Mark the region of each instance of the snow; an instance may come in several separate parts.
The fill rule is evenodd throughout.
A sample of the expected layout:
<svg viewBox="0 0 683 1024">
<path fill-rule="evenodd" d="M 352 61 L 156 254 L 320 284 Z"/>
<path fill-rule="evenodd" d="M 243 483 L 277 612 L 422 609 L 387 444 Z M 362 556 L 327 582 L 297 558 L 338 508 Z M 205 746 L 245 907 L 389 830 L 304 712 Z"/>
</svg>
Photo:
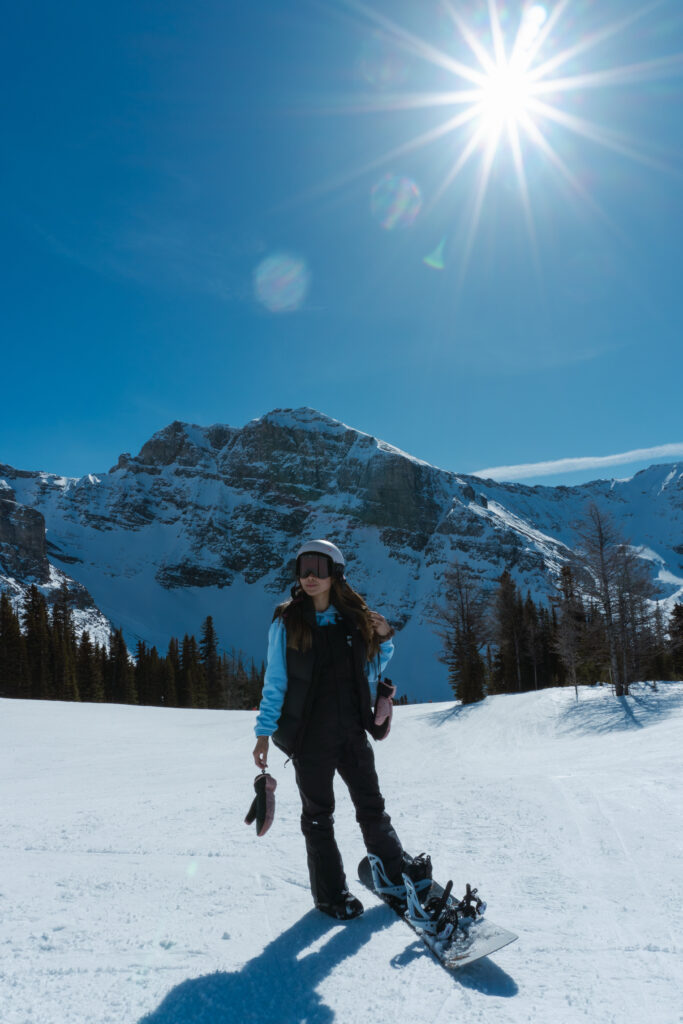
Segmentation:
<svg viewBox="0 0 683 1024">
<path fill-rule="evenodd" d="M 387 442 L 379 440 L 377 443 L 378 450 L 403 457 L 416 465 L 423 466 L 431 469 L 436 467 L 432 464 L 413 455 Z"/>
<path fill-rule="evenodd" d="M 64 491 L 70 490 L 68 489 L 78 482 L 80 478 L 76 477 L 67 477 L 40 471 L 36 475 L 43 485 L 50 485 L 59 488 Z"/>
<path fill-rule="evenodd" d="M 374 747 L 388 809 L 407 849 L 431 851 L 437 877 L 477 885 L 489 904 L 489 918 L 519 934 L 517 943 L 451 977 L 432 960 L 406 926 L 355 884 L 355 867 L 364 851 L 346 791 L 338 785 L 336 827 L 351 886 L 364 898 L 366 914 L 343 926 L 312 911 L 293 770 L 276 751 L 268 766 L 278 780 L 276 822 L 262 840 L 242 823 L 253 792 L 253 713 L 0 701 L 0 801 L 0 1002 L 3 1024 L 224 1024 L 239 1022 L 421 1024 L 551 1022 L 555 1024 L 673 1024 L 682 1020 L 683 851 L 679 821 L 683 797 L 683 684 L 658 683 L 657 693 L 643 683 L 627 698 L 617 699 L 605 688 L 564 689 L 495 697 L 469 708 L 450 703 L 397 707 L 389 740 Z"/>
<path fill-rule="evenodd" d="M 661 484 L 660 489 L 658 493 L 661 493 L 677 476 L 678 467 L 674 466 Z"/>
<path fill-rule="evenodd" d="M 482 518 L 498 518 L 507 526 L 513 529 L 516 533 L 530 541 L 545 557 L 548 563 L 560 567 L 557 555 L 557 551 L 560 546 L 566 550 L 568 556 L 572 553 L 567 546 L 539 530 L 535 529 L 522 519 L 499 504 L 495 501 L 489 501 L 486 511 L 473 503 L 470 503 L 470 509 Z"/>
<path fill-rule="evenodd" d="M 630 548 L 636 555 L 646 560 L 655 562 L 661 565 L 665 564 L 664 559 L 656 552 L 645 546 L 633 547 L 631 544 Z"/>
</svg>

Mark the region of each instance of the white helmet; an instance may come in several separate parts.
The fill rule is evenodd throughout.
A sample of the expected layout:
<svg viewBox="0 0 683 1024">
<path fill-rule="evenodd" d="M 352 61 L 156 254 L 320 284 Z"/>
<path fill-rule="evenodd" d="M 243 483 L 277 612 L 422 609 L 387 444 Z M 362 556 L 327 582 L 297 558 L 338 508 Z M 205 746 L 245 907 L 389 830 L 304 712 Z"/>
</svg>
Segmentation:
<svg viewBox="0 0 683 1024">
<path fill-rule="evenodd" d="M 318 553 L 326 555 L 332 560 L 333 564 L 344 566 L 345 561 L 341 551 L 336 545 L 324 539 L 320 539 L 307 542 L 297 551 L 296 558 L 305 553 Z"/>
<path fill-rule="evenodd" d="M 299 557 L 304 554 L 314 553 L 323 555 L 330 559 L 332 563 L 333 571 L 334 576 L 339 579 L 343 578 L 345 562 L 343 555 L 339 548 L 329 541 L 322 539 L 307 542 L 301 546 L 296 555 L 296 560 L 297 566 Z"/>
</svg>

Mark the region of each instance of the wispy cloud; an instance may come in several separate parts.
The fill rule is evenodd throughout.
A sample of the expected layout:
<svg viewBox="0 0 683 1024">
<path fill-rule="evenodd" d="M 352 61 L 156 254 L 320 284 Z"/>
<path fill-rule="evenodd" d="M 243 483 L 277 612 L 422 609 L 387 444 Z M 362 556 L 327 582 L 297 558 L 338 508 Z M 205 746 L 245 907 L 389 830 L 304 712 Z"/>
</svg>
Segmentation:
<svg viewBox="0 0 683 1024">
<path fill-rule="evenodd" d="M 519 480 L 533 477 L 600 469 L 614 466 L 664 458 L 676 458 L 683 457 L 683 443 L 673 443 L 649 448 L 638 449 L 611 455 L 568 458 L 536 463 L 493 467 L 477 470 L 473 475 L 495 480 Z"/>
<path fill-rule="evenodd" d="M 28 214 L 22 214 L 22 222 L 40 239 L 49 251 L 99 275 L 126 279 L 148 286 L 175 290 L 179 286 L 191 291 L 208 294 L 227 302 L 253 302 L 251 271 L 265 250 L 263 245 L 258 239 L 242 245 L 226 238 L 217 230 L 198 227 L 189 220 L 156 217 L 132 210 L 122 216 L 122 225 L 106 225 L 75 242 L 69 240 L 67 231 L 54 230 Z"/>
</svg>

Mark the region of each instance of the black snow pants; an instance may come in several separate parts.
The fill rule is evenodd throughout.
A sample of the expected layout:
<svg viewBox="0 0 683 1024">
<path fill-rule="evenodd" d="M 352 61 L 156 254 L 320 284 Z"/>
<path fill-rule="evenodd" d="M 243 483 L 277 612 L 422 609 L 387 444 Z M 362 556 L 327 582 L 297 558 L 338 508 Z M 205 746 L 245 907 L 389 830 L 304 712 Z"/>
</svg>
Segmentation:
<svg viewBox="0 0 683 1024">
<path fill-rule="evenodd" d="M 372 748 L 362 725 L 352 665 L 343 629 L 331 626 L 317 629 L 315 641 L 318 658 L 316 697 L 301 749 L 293 759 L 302 803 L 301 827 L 305 838 L 312 895 L 316 904 L 337 902 L 347 885 L 341 856 L 334 835 L 334 801 L 333 780 L 337 771 L 348 788 L 367 851 L 380 857 L 390 877 L 400 877 L 403 849 L 386 811 L 377 776 Z"/>
<path fill-rule="evenodd" d="M 298 757 L 295 762 L 296 778 L 302 801 L 301 827 L 305 838 L 311 888 L 315 904 L 337 902 L 347 885 L 341 855 L 334 836 L 334 808 L 333 778 L 336 770 L 349 790 L 367 851 L 380 856 L 390 877 L 400 876 L 403 849 L 386 811 L 375 768 L 373 752 L 365 733 L 353 732 L 332 749 L 321 750 Z"/>
</svg>

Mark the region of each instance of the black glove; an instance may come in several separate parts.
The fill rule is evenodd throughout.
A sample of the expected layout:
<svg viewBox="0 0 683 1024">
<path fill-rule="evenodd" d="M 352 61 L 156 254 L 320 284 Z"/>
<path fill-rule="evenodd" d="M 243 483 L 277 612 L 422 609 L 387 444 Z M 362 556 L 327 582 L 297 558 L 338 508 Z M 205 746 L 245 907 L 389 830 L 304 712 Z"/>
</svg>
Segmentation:
<svg viewBox="0 0 683 1024">
<path fill-rule="evenodd" d="M 257 836 L 261 837 L 268 831 L 274 819 L 275 805 L 274 793 L 277 785 L 276 780 L 264 770 L 254 781 L 254 788 L 256 795 L 244 820 L 248 826 L 255 820 Z"/>
</svg>

